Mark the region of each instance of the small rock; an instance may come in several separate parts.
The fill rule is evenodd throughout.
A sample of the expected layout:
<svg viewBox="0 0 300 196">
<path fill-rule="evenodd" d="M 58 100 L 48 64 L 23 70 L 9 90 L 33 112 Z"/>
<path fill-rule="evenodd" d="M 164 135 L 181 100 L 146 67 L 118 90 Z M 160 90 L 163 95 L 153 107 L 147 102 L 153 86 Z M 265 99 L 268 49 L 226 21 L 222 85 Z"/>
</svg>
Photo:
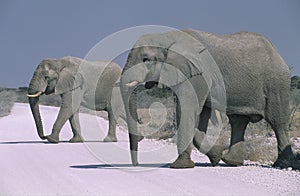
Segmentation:
<svg viewBox="0 0 300 196">
<path fill-rule="evenodd" d="M 292 167 L 288 167 L 287 170 L 288 171 L 292 171 Z"/>
</svg>

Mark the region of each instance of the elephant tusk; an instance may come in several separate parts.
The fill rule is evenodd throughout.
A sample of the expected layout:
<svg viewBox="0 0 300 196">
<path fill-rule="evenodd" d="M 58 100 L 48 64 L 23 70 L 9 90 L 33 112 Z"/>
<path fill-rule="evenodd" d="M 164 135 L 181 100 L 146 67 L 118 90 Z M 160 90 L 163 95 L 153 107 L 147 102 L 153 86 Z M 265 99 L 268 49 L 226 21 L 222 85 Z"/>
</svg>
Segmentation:
<svg viewBox="0 0 300 196">
<path fill-rule="evenodd" d="M 42 93 L 43 92 L 38 92 L 38 93 L 31 95 L 27 94 L 27 97 L 32 98 L 39 97 Z"/>
<path fill-rule="evenodd" d="M 126 84 L 126 86 L 131 87 L 135 87 L 139 82 L 135 80 L 136 81 L 133 81 L 129 83 Z"/>
</svg>

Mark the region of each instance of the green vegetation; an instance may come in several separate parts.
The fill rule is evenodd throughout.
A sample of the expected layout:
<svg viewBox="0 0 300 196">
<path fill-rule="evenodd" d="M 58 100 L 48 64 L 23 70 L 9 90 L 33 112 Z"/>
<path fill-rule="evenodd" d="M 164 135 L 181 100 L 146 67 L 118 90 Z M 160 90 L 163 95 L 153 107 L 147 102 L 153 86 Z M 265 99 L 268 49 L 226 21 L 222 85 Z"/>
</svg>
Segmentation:
<svg viewBox="0 0 300 196">
<path fill-rule="evenodd" d="M 291 79 L 291 99 L 290 103 L 291 109 L 291 115 L 289 127 L 290 131 L 298 133 L 298 138 L 300 135 L 300 110 L 299 112 L 300 106 L 300 77 L 298 76 L 293 76 Z"/>
<path fill-rule="evenodd" d="M 298 89 L 300 89 L 300 76 L 293 76 L 291 79 L 291 90 Z"/>
</svg>

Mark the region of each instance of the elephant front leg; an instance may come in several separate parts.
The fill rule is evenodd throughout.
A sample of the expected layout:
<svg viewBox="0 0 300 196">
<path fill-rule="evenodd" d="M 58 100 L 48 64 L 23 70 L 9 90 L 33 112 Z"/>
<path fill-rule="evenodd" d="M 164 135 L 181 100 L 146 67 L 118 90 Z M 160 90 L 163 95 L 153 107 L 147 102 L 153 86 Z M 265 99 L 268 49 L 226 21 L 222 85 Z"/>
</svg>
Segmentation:
<svg viewBox="0 0 300 196">
<path fill-rule="evenodd" d="M 69 142 L 74 143 L 79 143 L 84 142 L 84 140 L 81 135 L 81 131 L 79 119 L 79 111 L 77 110 L 69 119 L 70 124 L 72 129 L 73 135 L 73 136 L 69 141 Z"/>
<path fill-rule="evenodd" d="M 195 134 L 195 128 L 196 116 L 195 111 L 191 110 L 193 109 L 184 108 L 179 109 L 181 110 L 180 121 L 177 133 L 177 144 L 178 154 L 179 154 L 176 160 L 172 163 L 170 167 L 173 168 L 193 168 L 195 165 L 193 161 L 191 159 L 191 153 L 193 146 L 192 144 L 193 138 Z"/>
<path fill-rule="evenodd" d="M 112 110 L 111 107 L 109 107 L 107 108 L 109 123 L 109 128 L 107 136 L 105 137 L 103 141 L 106 142 L 117 142 L 116 131 L 116 124 L 117 124 Z"/>
<path fill-rule="evenodd" d="M 239 115 L 228 115 L 229 120 L 231 127 L 231 135 L 230 146 L 229 150 L 224 151 L 223 153 L 222 160 L 226 163 L 230 165 L 236 166 L 243 165 L 245 158 L 246 160 L 247 154 L 246 149 L 246 145 L 244 141 L 244 136 L 246 128 L 249 122 L 249 118 L 247 116 Z"/>
<path fill-rule="evenodd" d="M 209 92 L 205 82 L 202 78 L 194 77 L 189 80 L 185 82 L 176 88 L 173 89 L 178 99 L 177 106 L 177 121 L 179 124 L 177 131 L 177 149 L 179 155 L 175 162 L 171 164 L 171 168 L 193 168 L 195 164 L 191 159 L 191 152 L 193 147 L 192 142 L 193 144 L 193 139 L 197 130 L 196 128 L 198 125 L 199 115 L 202 110 L 207 97 Z M 195 82 L 195 86 L 190 85 Z M 196 92 L 202 92 L 198 94 Z"/>
<path fill-rule="evenodd" d="M 170 168 L 176 168 L 174 169 L 179 168 L 177 169 L 184 168 L 194 168 L 195 164 L 194 163 L 191 159 L 191 153 L 193 146 L 190 144 L 185 151 L 184 151 L 180 154 L 179 155 L 175 161 L 170 165 Z"/>
<path fill-rule="evenodd" d="M 77 112 L 81 102 L 79 98 L 78 96 L 77 98 L 77 94 L 71 94 L 77 91 L 72 91 L 67 93 L 61 95 L 62 98 L 62 102 L 60 110 L 56 120 L 53 127 L 52 132 L 50 135 L 46 136 L 46 138 L 49 142 L 54 143 L 58 143 L 59 141 L 59 134 L 62 128 L 68 119 L 70 119 L 73 114 L 76 110 Z M 74 97 L 73 99 L 71 98 Z"/>
<path fill-rule="evenodd" d="M 52 143 L 58 143 L 59 141 L 59 135 L 61 130 L 63 126 L 70 117 L 71 117 L 72 113 L 69 109 L 65 107 L 61 107 L 57 118 L 55 122 L 53 127 L 51 135 L 45 136 L 48 141 Z"/>
</svg>

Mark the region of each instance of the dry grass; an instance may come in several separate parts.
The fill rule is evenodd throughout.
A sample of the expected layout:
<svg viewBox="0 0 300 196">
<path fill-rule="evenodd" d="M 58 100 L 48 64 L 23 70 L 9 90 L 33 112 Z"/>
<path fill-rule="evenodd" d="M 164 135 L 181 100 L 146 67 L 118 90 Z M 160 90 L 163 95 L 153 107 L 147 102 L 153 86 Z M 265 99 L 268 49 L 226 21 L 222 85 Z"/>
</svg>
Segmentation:
<svg viewBox="0 0 300 196">
<path fill-rule="evenodd" d="M 292 120 L 290 128 L 290 136 L 295 137 L 300 137 L 300 107 L 295 113 Z"/>
<path fill-rule="evenodd" d="M 172 138 L 175 134 L 175 127 L 174 114 L 175 110 L 174 105 L 174 99 L 171 91 L 167 89 L 155 88 L 150 89 L 140 88 L 137 93 L 138 105 L 138 115 L 142 122 L 144 123 L 138 126 L 140 133 L 150 139 L 167 139 Z"/>
<path fill-rule="evenodd" d="M 155 106 L 159 106 L 159 105 L 163 106 L 162 104 L 154 103 L 150 109 L 146 108 L 138 109 L 138 115 L 140 119 L 141 119 L 143 124 L 138 125 L 138 128 L 141 134 L 150 139 L 167 139 L 172 138 L 175 134 L 175 129 L 173 119 L 173 114 L 174 112 L 173 108 L 154 108 Z"/>
</svg>

